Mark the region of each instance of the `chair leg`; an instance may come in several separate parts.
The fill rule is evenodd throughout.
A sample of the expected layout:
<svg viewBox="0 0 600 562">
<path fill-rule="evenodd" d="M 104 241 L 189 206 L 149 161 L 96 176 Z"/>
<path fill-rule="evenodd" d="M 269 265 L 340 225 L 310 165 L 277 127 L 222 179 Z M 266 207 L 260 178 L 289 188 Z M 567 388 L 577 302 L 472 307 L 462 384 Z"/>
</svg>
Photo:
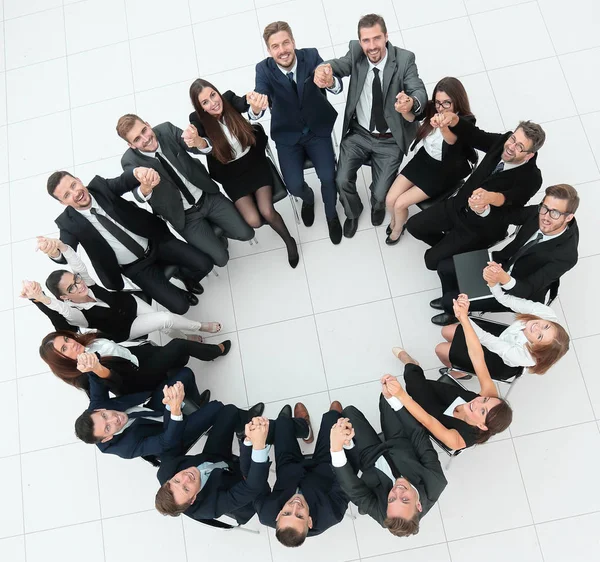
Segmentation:
<svg viewBox="0 0 600 562">
<path fill-rule="evenodd" d="M 448 461 L 445 464 L 444 468 L 447 472 L 450 468 L 450 466 L 455 456 L 456 455 L 449 455 Z"/>
<path fill-rule="evenodd" d="M 258 239 L 257 241 L 256 235 L 253 239 L 249 240 L 249 244 L 251 245 L 256 244 L 258 244 Z"/>
<path fill-rule="evenodd" d="M 260 534 L 260 530 L 250 529 L 239 525 L 237 526 L 232 527 L 231 531 L 242 531 L 254 534 Z"/>
<path fill-rule="evenodd" d="M 296 204 L 296 199 L 290 192 L 288 195 L 294 214 L 297 225 L 300 225 L 301 221 Z"/>
<path fill-rule="evenodd" d="M 356 520 L 356 516 L 353 514 L 348 510 L 347 510 L 345 514 L 345 517 L 347 517 L 352 520 Z"/>
</svg>

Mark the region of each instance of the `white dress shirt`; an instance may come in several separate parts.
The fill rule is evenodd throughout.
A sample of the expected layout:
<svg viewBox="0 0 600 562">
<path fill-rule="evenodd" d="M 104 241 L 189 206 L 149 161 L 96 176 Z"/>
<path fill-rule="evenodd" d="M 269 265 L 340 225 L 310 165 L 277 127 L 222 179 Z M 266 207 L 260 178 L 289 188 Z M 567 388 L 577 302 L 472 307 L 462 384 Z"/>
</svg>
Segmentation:
<svg viewBox="0 0 600 562">
<path fill-rule="evenodd" d="M 119 265 L 126 265 L 135 261 L 139 258 L 128 249 L 101 225 L 96 216 L 91 213 L 91 208 L 95 208 L 98 214 L 106 217 L 124 231 L 139 244 L 142 248 L 147 249 L 148 245 L 148 239 L 133 233 L 117 222 L 102 209 L 90 194 L 91 202 L 91 207 L 86 210 L 76 210 L 81 214 L 90 222 L 107 242 L 113 250 Z"/>
<path fill-rule="evenodd" d="M 111 356 L 116 357 L 120 357 L 128 360 L 139 368 L 139 363 L 138 358 L 134 355 L 126 348 L 114 342 L 114 341 L 102 338 L 99 338 L 92 341 L 90 345 L 85 348 L 85 351 L 89 353 L 98 353 L 103 357 L 107 357 Z"/>
<path fill-rule="evenodd" d="M 528 340 L 523 331 L 527 323 L 517 320 L 510 325 L 497 337 L 482 329 L 470 319 L 471 324 L 483 346 L 500 356 L 506 365 L 513 367 L 530 367 L 536 364 L 526 347 Z M 490 289 L 497 301 L 517 313 L 531 314 L 556 323 L 558 319 L 553 309 L 546 305 L 510 295 L 504 292 L 498 284 Z"/>
<path fill-rule="evenodd" d="M 180 178 L 191 194 L 196 202 L 200 199 L 203 194 L 203 192 L 193 184 L 174 167 L 170 163 L 170 162 L 161 149 L 159 144 L 156 152 L 148 152 L 140 151 L 140 153 L 149 157 L 156 158 L 156 154 L 160 153 L 161 157 L 165 160 L 165 165 L 169 165 L 172 171 L 176 173 L 179 178 Z M 137 187 L 138 195 L 147 202 L 152 196 L 153 190 L 146 196 L 142 194 L 141 187 Z M 180 195 L 184 210 L 188 210 L 192 207 L 180 191 Z M 212 149 L 210 142 L 208 146 Z"/>
<path fill-rule="evenodd" d="M 428 155 L 434 159 L 438 161 L 442 161 L 442 148 L 444 140 L 441 130 L 438 128 L 434 128 L 430 134 L 426 136 L 423 140 L 423 146 Z"/>
<path fill-rule="evenodd" d="M 142 417 L 145 419 L 150 419 L 159 422 L 163 422 L 163 416 L 158 416 L 154 415 L 154 411 L 142 406 L 136 406 L 126 409 L 125 413 L 130 414 L 136 412 L 140 412 L 147 411 L 148 415 Z M 124 426 L 117 432 L 113 435 L 118 435 L 122 433 L 135 422 L 138 418 L 129 419 Z M 171 414 L 171 421 L 183 421 L 183 414 L 177 415 Z"/>
<path fill-rule="evenodd" d="M 237 137 L 233 135 L 227 126 L 223 117 L 219 122 L 219 124 L 228 142 L 232 149 L 234 155 L 233 159 L 228 162 L 234 161 L 242 157 L 249 152 L 251 146 L 243 148 L 240 142 Z M 209 154 L 212 150 L 212 146 L 209 142 L 209 146 L 203 149 L 198 149 L 204 154 Z"/>
</svg>

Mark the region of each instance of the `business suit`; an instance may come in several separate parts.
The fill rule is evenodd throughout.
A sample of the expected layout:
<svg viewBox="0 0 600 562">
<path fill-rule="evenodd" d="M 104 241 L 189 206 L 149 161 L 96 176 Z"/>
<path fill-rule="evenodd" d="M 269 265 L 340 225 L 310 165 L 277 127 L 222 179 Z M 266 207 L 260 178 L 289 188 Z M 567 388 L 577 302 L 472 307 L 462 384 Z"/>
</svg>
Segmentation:
<svg viewBox="0 0 600 562">
<path fill-rule="evenodd" d="M 307 157 L 311 160 L 321 183 L 321 189 L 327 220 L 337 216 L 335 208 L 337 196 L 335 181 L 335 156 L 332 145 L 331 136 L 337 113 L 328 100 L 325 93 L 314 84 L 313 77 L 314 69 L 323 62 L 316 48 L 295 49 L 297 65 L 294 77 L 296 89 L 271 56 L 256 65 L 255 91 L 268 96 L 271 116 L 271 138 L 276 142 L 279 163 L 288 191 L 310 205 L 314 205 L 314 194 L 304 181 L 304 162 Z"/>
<path fill-rule="evenodd" d="M 243 219 L 230 201 L 220 193 L 218 185 L 211 179 L 202 163 L 189 154 L 200 154 L 199 149 L 187 147 L 181 136 L 183 131 L 168 121 L 153 128 L 163 156 L 176 170 L 192 184 L 202 191 L 202 195 L 195 205 L 186 210 L 183 208 L 181 192 L 171 177 L 174 171 L 167 171 L 158 159 L 135 148 L 129 148 L 120 160 L 124 171 L 131 170 L 139 166 L 153 168 L 159 173 L 161 180 L 147 201 L 155 213 L 172 224 L 174 228 L 190 244 L 208 254 L 216 265 L 223 267 L 229 258 L 226 246 L 216 235 L 212 225 L 222 228 L 225 237 L 240 240 L 250 240 L 254 235 L 254 231 Z M 133 195 L 141 202 L 145 202 L 136 189 Z"/>
<path fill-rule="evenodd" d="M 347 217 L 358 218 L 363 207 L 356 189 L 356 172 L 370 157 L 372 170 L 371 205 L 374 210 L 384 209 L 386 194 L 396 176 L 403 157 L 415 136 L 417 123 L 406 121 L 394 108 L 397 94 L 402 91 L 418 100 L 421 108 L 425 107 L 427 96 L 425 87 L 418 75 L 414 53 L 394 46 L 387 41 L 387 60 L 381 78 L 383 93 L 383 111 L 386 123 L 391 133 L 389 137 L 381 131 L 382 137 L 376 138 L 368 131 L 359 126 L 355 118 L 357 108 L 370 67 L 369 62 L 357 40 L 349 42 L 349 51 L 344 57 L 328 61 L 336 78 L 351 76 L 346 102 L 336 182 Z"/>
<path fill-rule="evenodd" d="M 313 526 L 308 532 L 308 537 L 320 534 L 343 519 L 349 501 L 331 470 L 330 442 L 329 437 L 331 428 L 341 415 L 336 411 L 329 411 L 323 415 L 320 429 L 312 459 L 304 459 L 296 438 L 296 424 L 293 419 L 281 416 L 277 419 L 274 439 L 276 470 L 277 477 L 273 490 L 258 497 L 255 503 L 260 522 L 275 529 L 277 516 L 285 504 L 296 492 L 298 488 L 308 504 Z"/>
<path fill-rule="evenodd" d="M 85 216 L 69 206 L 54 220 L 60 230 L 60 239 L 75 250 L 80 242 L 85 249 L 103 285 L 110 290 L 121 290 L 124 286 L 122 274 L 131 279 L 145 292 L 172 312 L 183 315 L 190 307 L 187 293 L 168 282 L 159 264 L 173 264 L 181 266 L 182 272 L 197 282 L 212 270 L 212 262 L 205 254 L 174 237 L 164 222 L 131 202 L 125 200 L 120 196 L 138 186 L 131 170 L 116 178 L 108 179 L 95 176 L 87 187 L 89 192 L 99 207 L 117 223 L 133 233 L 148 239 L 149 247 L 147 255 L 129 264 L 119 265 L 116 255 L 107 241 Z M 53 261 L 59 263 L 67 263 L 63 256 Z"/>
<path fill-rule="evenodd" d="M 110 399 L 108 388 L 94 377 L 89 377 L 90 387 L 90 403 L 89 410 L 106 409 L 123 412 L 132 407 L 144 405 L 152 411 L 147 415 L 163 418 L 163 422 L 142 418 L 137 419 L 121 433 L 112 437 L 109 441 L 96 444 L 101 452 L 116 455 L 122 458 L 129 459 L 141 456 L 156 456 L 160 458 L 171 449 L 180 450 L 190 446 L 213 424 L 224 405 L 218 401 L 212 401 L 197 410 L 180 421 L 172 421 L 170 413 L 162 403 L 163 389 L 162 385 L 153 392 L 141 392 Z M 192 399 L 197 398 L 198 392 L 193 372 L 188 368 L 183 368 L 164 383 L 170 386 L 179 381 L 183 383 L 186 394 Z"/>
<path fill-rule="evenodd" d="M 232 456 L 232 437 L 236 426 L 239 422 L 239 411 L 234 405 L 226 405 L 221 411 L 215 420 L 202 453 L 195 455 L 183 456 L 182 450 L 172 449 L 169 455 L 163 459 L 157 476 L 161 486 L 177 473 L 192 466 L 198 466 L 205 462 L 226 462 L 229 470 L 218 468 L 213 469 L 206 483 L 200 490 L 195 500 L 183 514 L 198 521 L 209 520 L 225 515 L 232 517 L 240 524 L 246 524 L 255 513 L 253 503 L 257 496 L 269 489 L 268 484 L 269 462 L 256 462 L 252 459 L 246 478 L 242 476 L 239 461 Z"/>
<path fill-rule="evenodd" d="M 455 126 L 450 128 L 452 132 L 473 148 L 483 151 L 486 155 L 455 196 L 447 200 L 440 202 L 410 218 L 407 222 L 407 229 L 414 237 L 423 241 L 432 247 L 425 252 L 425 264 L 428 269 L 435 270 L 440 261 L 456 254 L 489 247 L 502 238 L 509 223 L 508 214 L 512 209 L 522 207 L 541 188 L 542 178 L 541 173 L 537 165 L 537 154 L 520 166 L 504 171 L 493 173 L 500 160 L 506 140 L 512 135 L 512 131 L 502 134 L 488 133 L 481 130 L 465 119 L 460 118 Z M 500 193 L 506 198 L 504 204 L 499 207 L 490 206 L 489 216 L 480 216 L 469 208 L 468 199 L 475 190 L 480 187 L 488 191 Z"/>
<path fill-rule="evenodd" d="M 574 217 L 568 224 L 567 230 L 557 237 L 537 244 L 529 249 L 515 261 L 510 274 L 516 282 L 515 286 L 506 292 L 511 295 L 543 303 L 551 284 L 576 265 L 578 258 L 578 248 L 579 234 L 578 225 Z M 515 209 L 507 216 L 509 223 L 521 226 L 513 241 L 500 250 L 492 253 L 492 260 L 503 265 L 506 271 L 509 261 L 529 240 L 539 229 L 538 205 L 531 205 L 524 208 Z M 458 295 L 458 287 L 453 259 L 441 260 L 438 269 L 438 273 L 442 282 L 442 305 L 447 313 L 452 313 L 452 299 Z M 470 310 L 488 312 L 508 310 L 492 296 L 470 302 Z"/>
<path fill-rule="evenodd" d="M 349 462 L 340 467 L 333 468 L 342 488 L 361 513 L 369 515 L 382 526 L 387 516 L 388 495 L 392 488 L 394 482 L 374 464 L 382 455 L 388 463 L 395 478 L 405 477 L 418 491 L 422 510 L 420 518 L 424 517 L 438 499 L 447 484 L 436 452 L 426 432 L 405 409 L 395 412 L 381 394 L 379 404 L 384 441 L 381 441 L 375 431 L 361 412 L 352 406 L 345 408 L 341 415 L 349 419 L 355 431 L 355 446 L 346 452 Z M 358 478 L 357 470 L 362 471 L 362 475 Z"/>
</svg>

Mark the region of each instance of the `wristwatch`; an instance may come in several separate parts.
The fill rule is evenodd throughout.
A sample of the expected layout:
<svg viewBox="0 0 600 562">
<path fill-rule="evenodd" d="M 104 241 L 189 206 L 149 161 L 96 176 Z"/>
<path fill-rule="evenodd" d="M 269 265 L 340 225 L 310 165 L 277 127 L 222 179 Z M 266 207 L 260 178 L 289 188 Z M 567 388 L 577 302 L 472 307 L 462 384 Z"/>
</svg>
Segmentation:
<svg viewBox="0 0 600 562">
<path fill-rule="evenodd" d="M 413 104 L 412 113 L 416 114 L 420 112 L 421 110 L 421 105 L 418 99 L 414 96 L 409 96 L 412 98 L 413 102 Z"/>
</svg>

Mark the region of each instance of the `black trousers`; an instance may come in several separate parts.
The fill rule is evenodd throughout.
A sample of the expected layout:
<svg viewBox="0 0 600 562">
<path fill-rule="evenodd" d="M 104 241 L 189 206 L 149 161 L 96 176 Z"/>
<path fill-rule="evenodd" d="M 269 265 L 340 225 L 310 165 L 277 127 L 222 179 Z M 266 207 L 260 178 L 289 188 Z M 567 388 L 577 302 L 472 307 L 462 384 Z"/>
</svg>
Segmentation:
<svg viewBox="0 0 600 562">
<path fill-rule="evenodd" d="M 123 266 L 123 274 L 139 286 L 141 290 L 172 312 L 181 315 L 185 314 L 189 308 L 189 304 L 187 291 L 181 289 L 172 284 L 165 276 L 163 270 L 166 265 L 177 265 L 184 276 L 198 282 L 207 275 L 213 268 L 213 261 L 208 255 L 187 243 L 172 237 L 165 241 L 153 242 L 149 256 L 133 263 Z"/>
<path fill-rule="evenodd" d="M 453 299 L 457 299 L 459 292 L 459 288 L 453 259 L 451 257 L 443 259 L 438 263 L 437 272 L 441 282 L 442 292 L 442 305 L 446 313 L 453 314 Z M 501 304 L 491 295 L 489 298 L 475 300 L 470 302 L 469 310 L 472 312 L 499 312 L 508 311 L 510 310 Z"/>
<path fill-rule="evenodd" d="M 454 202 L 451 198 L 440 202 L 425 210 L 412 216 L 407 222 L 407 229 L 412 236 L 428 244 L 431 248 L 425 252 L 424 258 L 426 267 L 431 270 L 436 270 L 441 260 L 466 252 L 490 247 L 503 236 L 497 229 L 490 231 L 482 229 L 474 229 L 468 224 L 466 214 L 471 211 L 456 211 Z"/>
</svg>

